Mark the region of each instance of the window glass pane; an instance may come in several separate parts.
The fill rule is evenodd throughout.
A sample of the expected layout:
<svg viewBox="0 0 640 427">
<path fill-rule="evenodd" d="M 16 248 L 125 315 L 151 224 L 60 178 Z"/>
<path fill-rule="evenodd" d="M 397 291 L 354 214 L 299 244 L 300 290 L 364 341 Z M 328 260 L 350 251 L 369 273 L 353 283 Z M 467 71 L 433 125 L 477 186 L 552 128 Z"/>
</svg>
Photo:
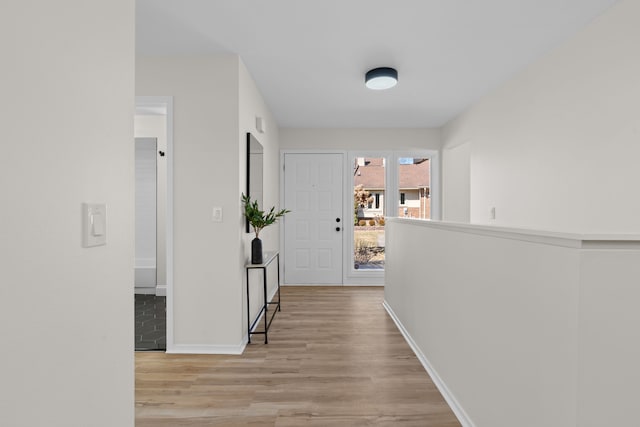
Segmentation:
<svg viewBox="0 0 640 427">
<path fill-rule="evenodd" d="M 430 160 L 427 158 L 399 157 L 398 166 L 398 180 L 399 200 L 398 217 L 404 217 L 426 219 L 431 219 L 430 204 Z"/>
<path fill-rule="evenodd" d="M 384 236 L 385 212 L 384 208 L 385 182 L 385 158 L 374 158 L 356 157 L 354 165 L 354 268 L 358 270 L 384 270 L 385 245 Z"/>
</svg>

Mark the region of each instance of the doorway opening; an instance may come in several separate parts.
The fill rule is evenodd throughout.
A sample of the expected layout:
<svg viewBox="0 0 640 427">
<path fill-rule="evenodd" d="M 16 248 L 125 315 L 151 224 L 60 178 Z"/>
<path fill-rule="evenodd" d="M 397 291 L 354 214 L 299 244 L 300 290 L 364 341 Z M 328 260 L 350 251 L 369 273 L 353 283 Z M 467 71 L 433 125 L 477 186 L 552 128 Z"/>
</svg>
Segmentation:
<svg viewBox="0 0 640 427">
<path fill-rule="evenodd" d="M 356 151 L 336 153 L 294 150 L 281 152 L 282 173 L 281 182 L 282 205 L 293 212 L 288 214 L 281 229 L 284 260 L 281 270 L 285 284 L 311 284 L 384 285 L 385 241 L 386 217 L 401 217 L 419 220 L 439 219 L 439 153 L 434 150 L 390 151 Z M 333 198 L 342 193 L 342 201 Z M 332 275 L 330 279 L 324 274 L 330 271 Z M 322 247 L 330 240 L 331 246 Z M 341 253 L 342 260 L 334 259 Z"/>
<path fill-rule="evenodd" d="M 134 277 L 136 294 L 156 294 L 156 289 L 158 285 L 158 267 L 160 267 L 160 275 L 165 276 L 164 262 L 158 262 L 158 257 L 163 255 L 158 245 L 157 221 L 158 217 L 158 149 L 158 137 L 135 137 L 135 272 Z M 164 117 L 160 117 L 159 123 L 164 127 Z M 142 118 L 138 117 L 136 119 L 139 124 Z"/>
<path fill-rule="evenodd" d="M 136 110 L 134 120 L 136 179 L 136 236 L 134 293 L 135 297 L 135 350 L 165 350 L 172 347 L 173 332 L 172 287 L 173 270 L 172 207 L 173 202 L 172 173 L 172 97 L 136 97 Z"/>
</svg>

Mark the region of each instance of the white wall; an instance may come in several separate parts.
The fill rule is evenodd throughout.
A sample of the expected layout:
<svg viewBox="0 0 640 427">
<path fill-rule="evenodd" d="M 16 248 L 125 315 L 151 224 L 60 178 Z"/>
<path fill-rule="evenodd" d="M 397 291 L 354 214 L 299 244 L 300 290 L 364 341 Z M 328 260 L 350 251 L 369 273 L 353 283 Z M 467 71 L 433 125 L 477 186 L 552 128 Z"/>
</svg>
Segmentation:
<svg viewBox="0 0 640 427">
<path fill-rule="evenodd" d="M 637 424 L 637 385 L 640 380 L 640 346 L 636 338 L 640 315 L 636 306 L 640 296 L 637 278 L 640 274 L 640 235 L 589 236 L 547 233 L 505 228 L 398 219 L 393 218 L 386 225 L 386 266 L 385 304 L 390 307 L 419 356 L 452 403 L 452 407 L 471 425 L 482 427 L 624 426 Z"/>
<path fill-rule="evenodd" d="M 239 146 L 240 146 L 239 179 L 240 183 L 239 192 L 246 192 L 246 133 L 251 132 L 261 144 L 264 150 L 263 157 L 263 202 L 265 207 L 279 206 L 279 158 L 280 138 L 278 125 L 264 101 L 249 72 L 244 64 L 240 60 L 239 75 L 240 103 L 239 115 L 240 119 Z M 267 228 L 261 234 L 264 247 L 268 250 L 276 250 L 279 246 L 279 223 Z M 265 133 L 259 133 L 256 128 L 256 117 L 262 117 L 265 124 Z M 246 246 L 250 245 L 250 240 L 254 237 L 253 233 L 249 234 L 244 233 Z M 248 257 L 250 253 L 250 247 L 244 253 Z M 237 201 L 241 207 L 240 197 Z"/>
<path fill-rule="evenodd" d="M 640 276 L 640 248 L 629 245 L 615 250 L 595 250 L 584 251 L 581 261 L 581 286 L 579 296 L 580 315 L 578 374 L 578 427 L 589 427 L 634 425 L 638 423 L 638 385 L 640 381 L 640 344 L 637 339 L 640 316 L 638 305 L 640 298 L 640 288 L 637 281 Z"/>
<path fill-rule="evenodd" d="M 137 57 L 136 92 L 137 96 L 173 96 L 174 102 L 174 281 L 173 302 L 175 346 L 168 351 L 221 353 L 241 351 L 246 333 L 245 273 L 244 266 L 249 255 L 251 234 L 246 234 L 240 194 L 246 191 L 246 132 L 252 132 L 264 147 L 264 206 L 277 205 L 279 198 L 279 158 L 278 127 L 245 66 L 235 54 L 203 56 Z M 278 249 L 278 227 L 267 228 L 261 235 L 265 250 Z M 220 224 L 211 221 L 213 206 L 223 207 L 223 220 Z M 264 118 L 267 131 L 258 134 L 256 127 L 256 116 Z M 276 283 L 273 276 L 269 283 Z"/>
<path fill-rule="evenodd" d="M 239 121 L 240 125 L 239 140 L 240 153 L 238 170 L 240 183 L 237 201 L 241 210 L 240 193 L 246 193 L 246 133 L 250 131 L 263 146 L 263 206 L 267 209 L 273 206 L 279 207 L 279 182 L 280 176 L 279 161 L 279 129 L 276 121 L 261 95 L 244 63 L 240 59 L 239 66 Z M 263 251 L 270 251 L 279 250 L 279 231 L 280 222 L 266 228 L 261 232 L 260 237 L 263 242 Z M 255 315 L 260 299 L 255 297 L 262 295 L 262 271 L 252 270 L 250 277 L 250 289 L 252 306 L 251 315 Z M 244 216 L 240 216 L 240 227 L 243 238 L 244 249 L 240 254 L 240 265 L 244 266 L 250 256 L 251 248 L 251 241 L 255 236 L 253 232 L 246 233 Z M 272 294 L 275 290 L 277 278 L 277 267 L 275 262 L 268 270 L 268 293 Z M 264 132 L 260 133 L 256 128 L 256 117 L 262 117 L 264 125 Z M 246 330 L 246 308 L 243 302 L 243 331 Z M 242 287 L 243 295 L 242 301 L 245 301 L 246 284 Z"/>
<path fill-rule="evenodd" d="M 483 99 L 466 113 L 446 125 L 442 132 L 444 148 L 453 147 L 470 140 L 471 185 L 470 190 L 471 222 L 489 223 L 487 212 L 493 206 L 497 207 L 495 224 L 586 232 L 635 232 L 640 230 L 640 199 L 631 192 L 631 183 L 640 182 L 640 169 L 636 166 L 640 154 L 640 117 L 636 106 L 640 95 L 640 56 L 636 54 L 640 31 L 640 1 L 623 0 L 562 46 L 526 69 L 500 88 Z M 451 167 L 444 171 L 444 182 L 449 181 L 448 174 L 457 172 Z"/>
<path fill-rule="evenodd" d="M 167 161 L 168 157 L 163 157 L 157 156 L 157 182 L 156 249 L 156 280 L 158 286 L 166 286 L 167 282 L 166 271 L 166 224 L 167 202 Z M 134 118 L 134 133 L 135 137 L 153 137 L 157 138 L 157 151 L 162 151 L 167 152 L 167 145 L 166 124 L 167 120 L 165 115 L 152 115 L 136 114 Z"/>
<path fill-rule="evenodd" d="M 0 50 L 3 56 L 0 71 L 2 153 L 0 160 L 0 321 L 3 331 L 0 370 L 0 426 L 107 427 L 134 425 L 133 307 L 134 205 L 133 109 L 134 105 L 134 2 L 122 0 L 86 3 L 78 0 L 48 1 L 3 0 L 0 16 Z M 107 245 L 90 248 L 81 248 L 81 202 L 102 202 L 107 204 Z"/>
<path fill-rule="evenodd" d="M 576 403 L 575 398 L 577 294 L 573 292 L 578 282 L 578 257 L 571 248 L 545 245 L 430 227 L 420 221 L 392 219 L 386 223 L 386 263 L 385 300 L 396 314 L 421 351 L 473 424 L 478 427 L 543 427 L 575 426 Z"/>
<path fill-rule="evenodd" d="M 447 221 L 462 222 L 470 222 L 470 191 L 471 185 L 470 142 L 466 142 L 456 146 L 447 148 L 443 150 L 443 212 L 443 216 Z"/>
<path fill-rule="evenodd" d="M 441 146 L 440 131 L 436 129 L 397 129 L 393 128 L 385 129 L 303 129 L 287 128 L 280 131 L 280 149 L 311 150 L 361 150 L 365 151 L 386 150 L 405 151 L 431 149 L 439 150 Z"/>
<path fill-rule="evenodd" d="M 230 55 L 138 57 L 136 63 L 136 94 L 140 96 L 173 96 L 174 186 L 174 287 L 173 292 L 174 334 L 175 345 L 168 344 L 168 351 L 235 352 L 242 348 L 242 279 L 240 226 L 241 218 L 239 197 L 240 181 L 239 119 L 238 56 Z M 213 207 L 223 207 L 223 221 L 218 223 L 211 220 Z"/>
</svg>

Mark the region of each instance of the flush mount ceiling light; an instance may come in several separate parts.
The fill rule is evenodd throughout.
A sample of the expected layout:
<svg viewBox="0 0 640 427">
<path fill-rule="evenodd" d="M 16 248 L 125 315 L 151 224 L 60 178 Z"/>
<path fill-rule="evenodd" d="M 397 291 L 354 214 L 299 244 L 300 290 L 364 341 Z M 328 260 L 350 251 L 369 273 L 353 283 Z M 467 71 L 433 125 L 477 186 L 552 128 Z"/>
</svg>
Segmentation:
<svg viewBox="0 0 640 427">
<path fill-rule="evenodd" d="M 367 88 L 375 90 L 381 90 L 388 89 L 393 87 L 397 84 L 398 78 L 398 73 L 396 69 L 387 67 L 381 67 L 370 70 L 366 73 L 365 78 L 365 83 Z"/>
</svg>

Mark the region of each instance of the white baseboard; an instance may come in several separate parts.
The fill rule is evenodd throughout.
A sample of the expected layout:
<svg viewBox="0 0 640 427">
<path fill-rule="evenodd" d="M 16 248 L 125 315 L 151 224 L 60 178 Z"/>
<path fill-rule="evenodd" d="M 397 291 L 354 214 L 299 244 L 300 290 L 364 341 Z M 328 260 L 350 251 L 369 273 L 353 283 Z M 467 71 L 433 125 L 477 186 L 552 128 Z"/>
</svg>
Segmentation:
<svg viewBox="0 0 640 427">
<path fill-rule="evenodd" d="M 418 359 L 421 363 L 442 395 L 445 400 L 448 404 L 463 427 L 474 427 L 473 423 L 462 407 L 432 366 L 394 312 L 385 299 L 383 306 L 392 319 Z"/>
<path fill-rule="evenodd" d="M 244 350 L 246 343 L 235 345 L 198 345 L 180 344 L 168 345 L 167 348 L 166 353 L 171 354 L 217 354 L 240 355 Z"/>
<path fill-rule="evenodd" d="M 291 286 L 302 287 L 341 287 L 344 285 L 342 284 L 310 284 L 290 283 L 283 283 L 282 282 L 281 287 Z"/>
<path fill-rule="evenodd" d="M 290 286 L 303 287 L 362 287 L 384 287 L 384 283 L 379 283 L 363 282 L 361 283 L 354 283 L 332 284 L 281 284 L 282 287 Z"/>
<path fill-rule="evenodd" d="M 166 286 L 159 286 L 155 287 L 135 287 L 134 292 L 136 294 L 151 295 L 162 296 L 166 296 L 167 294 L 167 290 Z"/>
<path fill-rule="evenodd" d="M 344 283 L 344 285 L 342 286 L 349 287 L 384 287 L 384 283 Z"/>
<path fill-rule="evenodd" d="M 270 292 L 269 292 L 267 300 L 271 302 L 275 296 L 277 292 L 278 288 L 276 285 Z"/>
<path fill-rule="evenodd" d="M 349 282 L 341 283 L 283 283 L 279 286 L 322 286 L 323 288 L 327 287 L 344 286 L 370 286 L 383 287 L 385 283 L 373 283 L 369 281 L 364 281 L 361 283 L 357 283 L 359 282 L 353 283 Z"/>
</svg>

